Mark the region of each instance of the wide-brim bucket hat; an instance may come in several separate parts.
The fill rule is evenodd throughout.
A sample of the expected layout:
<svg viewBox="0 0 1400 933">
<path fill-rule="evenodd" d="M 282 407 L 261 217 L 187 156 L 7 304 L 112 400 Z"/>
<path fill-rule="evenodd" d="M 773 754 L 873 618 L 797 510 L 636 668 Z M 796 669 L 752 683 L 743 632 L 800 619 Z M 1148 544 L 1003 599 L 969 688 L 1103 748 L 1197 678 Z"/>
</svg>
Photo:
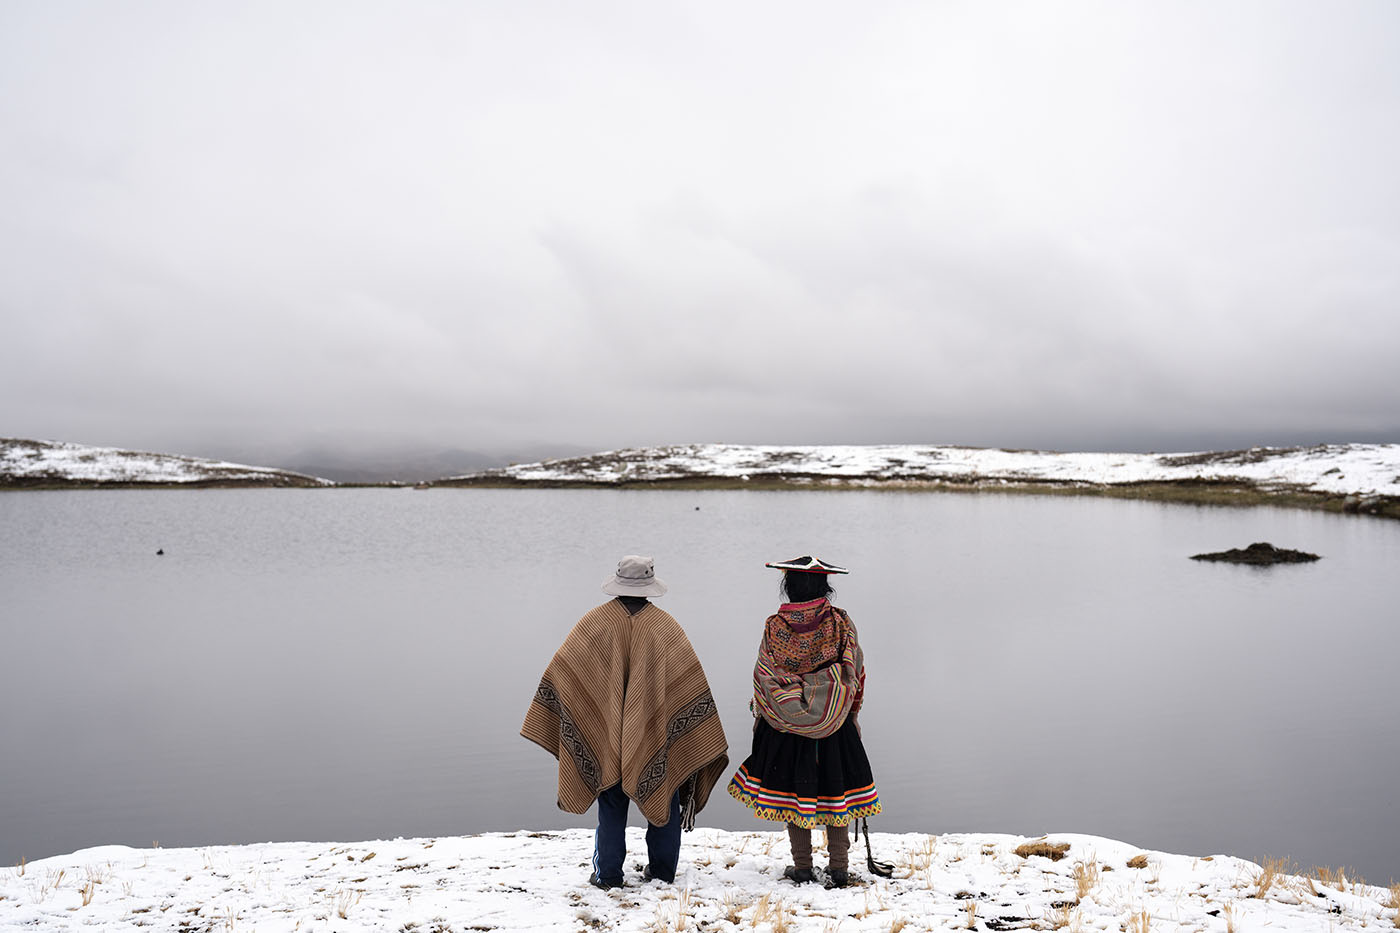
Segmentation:
<svg viewBox="0 0 1400 933">
<path fill-rule="evenodd" d="M 787 561 L 769 562 L 764 565 L 767 567 L 787 571 L 830 574 L 845 574 L 850 573 L 847 569 L 821 560 L 808 555 L 804 555 Z"/>
<path fill-rule="evenodd" d="M 667 586 L 661 579 L 655 576 L 653 558 L 644 556 L 628 555 L 620 559 L 616 573 L 602 583 L 602 591 L 613 596 L 655 597 L 667 593 Z"/>
</svg>

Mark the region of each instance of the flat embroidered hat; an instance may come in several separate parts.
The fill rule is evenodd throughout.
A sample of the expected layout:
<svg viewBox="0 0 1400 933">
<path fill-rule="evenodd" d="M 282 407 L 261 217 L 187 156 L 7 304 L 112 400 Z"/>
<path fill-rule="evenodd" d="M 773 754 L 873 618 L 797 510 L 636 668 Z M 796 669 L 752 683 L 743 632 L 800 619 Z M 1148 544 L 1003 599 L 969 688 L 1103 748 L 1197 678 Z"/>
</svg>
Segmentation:
<svg viewBox="0 0 1400 933">
<path fill-rule="evenodd" d="M 766 567 L 788 571 L 830 574 L 845 574 L 849 572 L 846 568 L 831 564 L 808 555 L 804 555 L 787 561 L 771 562 L 765 564 Z"/>
</svg>

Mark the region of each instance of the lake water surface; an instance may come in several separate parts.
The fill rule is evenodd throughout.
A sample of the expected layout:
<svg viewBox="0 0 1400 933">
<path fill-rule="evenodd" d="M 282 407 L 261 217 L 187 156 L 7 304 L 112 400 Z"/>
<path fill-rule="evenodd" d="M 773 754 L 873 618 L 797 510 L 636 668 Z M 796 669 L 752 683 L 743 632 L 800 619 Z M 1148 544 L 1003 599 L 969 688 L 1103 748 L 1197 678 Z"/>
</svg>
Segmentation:
<svg viewBox="0 0 1400 933">
<path fill-rule="evenodd" d="M 863 731 L 885 807 L 875 831 L 1086 832 L 1185 854 L 1288 855 L 1303 865 L 1349 865 L 1376 883 L 1400 876 L 1399 729 L 1400 522 L 1268 508 L 1232 509 L 1074 498 L 879 492 L 819 492 L 361 489 L 54 492 L 0 494 L 0 865 L 102 844 L 193 846 L 276 840 L 344 840 L 593 825 L 554 807 L 554 761 L 517 735 L 527 704 L 552 653 L 580 615 L 607 598 L 598 587 L 623 553 L 651 554 L 672 592 L 657 601 L 685 626 L 710 678 L 730 741 L 731 770 L 748 753 L 750 672 L 763 618 L 778 606 L 777 574 L 762 563 L 809 553 L 851 568 L 837 595 L 860 629 L 869 671 Z M 1193 562 L 1188 555 L 1262 541 L 1322 553 L 1319 563 L 1259 569 Z M 755 820 L 719 786 L 699 822 L 730 829 L 777 828 Z"/>
</svg>

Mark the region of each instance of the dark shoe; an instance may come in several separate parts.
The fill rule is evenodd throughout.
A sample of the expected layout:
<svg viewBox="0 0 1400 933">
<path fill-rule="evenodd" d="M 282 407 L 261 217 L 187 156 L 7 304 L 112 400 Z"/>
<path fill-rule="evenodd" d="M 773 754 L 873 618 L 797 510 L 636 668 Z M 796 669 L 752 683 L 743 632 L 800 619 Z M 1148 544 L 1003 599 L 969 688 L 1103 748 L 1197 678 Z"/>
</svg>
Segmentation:
<svg viewBox="0 0 1400 933">
<path fill-rule="evenodd" d="M 625 884 L 621 881 L 610 882 L 602 880 L 597 874 L 590 874 L 589 883 L 598 888 L 605 890 L 622 887 Z"/>
<path fill-rule="evenodd" d="M 815 880 L 813 870 L 809 868 L 805 869 L 800 869 L 790 865 L 785 868 L 783 877 L 797 884 L 809 883 Z"/>
<path fill-rule="evenodd" d="M 669 884 L 674 883 L 674 876 L 667 878 L 653 873 L 650 865 L 643 867 L 642 876 L 644 882 L 648 882 L 653 880 L 657 880 Z"/>
<path fill-rule="evenodd" d="M 849 878 L 848 871 L 844 869 L 829 869 L 827 873 L 827 881 L 824 887 L 831 888 L 844 888 L 848 886 L 849 882 Z"/>
</svg>

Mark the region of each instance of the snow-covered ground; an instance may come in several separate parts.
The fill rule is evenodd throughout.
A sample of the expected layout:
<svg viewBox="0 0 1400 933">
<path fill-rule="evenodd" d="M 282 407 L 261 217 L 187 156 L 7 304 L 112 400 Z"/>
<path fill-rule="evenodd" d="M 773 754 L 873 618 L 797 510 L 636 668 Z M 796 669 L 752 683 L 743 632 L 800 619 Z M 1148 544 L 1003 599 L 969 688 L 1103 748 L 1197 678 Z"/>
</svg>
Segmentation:
<svg viewBox="0 0 1400 933">
<path fill-rule="evenodd" d="M 333 485 L 329 481 L 281 470 L 210 460 L 57 442 L 0 438 L 0 485 L 40 483 L 66 484 L 145 483 L 153 484 L 238 483 L 269 485 Z"/>
<path fill-rule="evenodd" d="M 766 446 L 696 445 L 616 450 L 587 457 L 511 466 L 458 479 L 515 482 L 609 484 L 670 481 L 710 477 L 745 479 L 771 477 L 813 482 L 830 481 L 871 485 L 905 482 L 997 483 L 1113 485 L 1202 481 L 1235 483 L 1268 491 L 1293 491 L 1335 495 L 1400 497 L 1400 444 L 1350 444 L 1292 448 L 1254 448 L 1238 451 L 1173 454 L 1067 453 L 940 446 Z"/>
<path fill-rule="evenodd" d="M 1015 852 L 1027 839 L 1002 835 L 873 835 L 876 857 L 896 864 L 893 879 L 875 878 L 865 870 L 863 844 L 850 848 L 856 883 L 844 890 L 793 884 L 780 878 L 788 857 L 786 833 L 701 830 L 685 835 L 676 885 L 642 881 L 639 870 L 629 871 L 626 887 L 605 892 L 586 884 L 593 834 L 585 830 L 352 843 L 290 843 L 192 849 L 93 848 L 0 871 L 0 931 L 126 929 L 284 933 L 363 930 L 427 933 L 482 931 L 758 931 L 764 933 L 955 930 L 1064 929 L 1071 933 L 1235 933 L 1395 929 L 1398 887 L 1378 888 L 1335 876 L 1268 875 L 1263 866 L 1230 856 L 1196 857 L 1142 851 L 1122 842 L 1082 835 L 1051 835 L 1047 841 L 1069 845 L 1062 860 Z M 645 852 L 640 828 L 629 828 L 629 859 Z"/>
</svg>

